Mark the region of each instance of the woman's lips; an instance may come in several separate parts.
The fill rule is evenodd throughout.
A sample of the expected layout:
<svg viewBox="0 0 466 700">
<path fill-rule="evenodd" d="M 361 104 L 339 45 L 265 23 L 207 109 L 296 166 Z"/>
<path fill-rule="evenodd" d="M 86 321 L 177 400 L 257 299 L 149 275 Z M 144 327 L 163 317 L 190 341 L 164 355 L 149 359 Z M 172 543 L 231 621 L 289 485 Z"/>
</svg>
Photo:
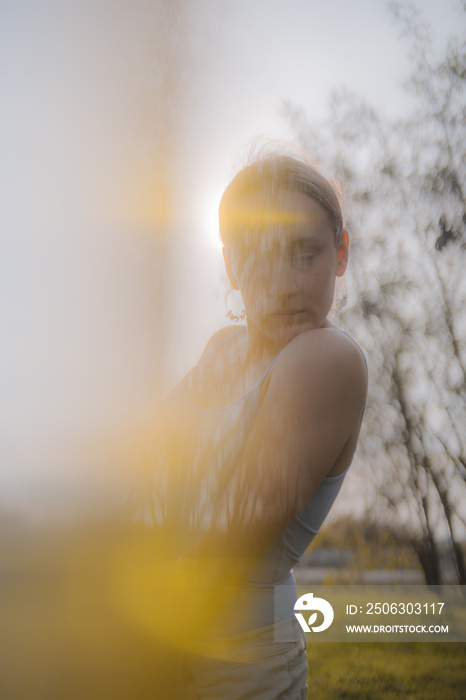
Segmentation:
<svg viewBox="0 0 466 700">
<path fill-rule="evenodd" d="M 280 309 L 273 312 L 272 315 L 277 316 L 291 316 L 298 315 L 305 312 L 304 311 L 303 309 L 296 309 L 292 308 L 290 309 Z"/>
</svg>

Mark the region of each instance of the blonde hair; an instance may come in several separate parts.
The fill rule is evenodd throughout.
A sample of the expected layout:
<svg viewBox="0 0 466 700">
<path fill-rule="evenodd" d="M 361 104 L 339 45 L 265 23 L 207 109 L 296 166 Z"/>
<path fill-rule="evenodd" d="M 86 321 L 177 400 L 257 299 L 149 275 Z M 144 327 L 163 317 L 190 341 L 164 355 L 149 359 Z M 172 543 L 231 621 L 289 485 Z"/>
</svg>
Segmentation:
<svg viewBox="0 0 466 700">
<path fill-rule="evenodd" d="M 237 211 L 245 206 L 253 210 L 258 196 L 266 194 L 272 198 L 281 190 L 288 190 L 301 192 L 313 199 L 325 210 L 333 227 L 336 245 L 338 243 L 344 226 L 341 202 L 341 191 L 338 185 L 328 180 L 304 155 L 297 156 L 280 153 L 268 152 L 259 156 L 235 175 L 227 187 L 220 202 L 219 211 L 219 224 L 220 236 L 224 244 L 240 246 L 246 233 L 243 226 L 238 222 Z"/>
</svg>

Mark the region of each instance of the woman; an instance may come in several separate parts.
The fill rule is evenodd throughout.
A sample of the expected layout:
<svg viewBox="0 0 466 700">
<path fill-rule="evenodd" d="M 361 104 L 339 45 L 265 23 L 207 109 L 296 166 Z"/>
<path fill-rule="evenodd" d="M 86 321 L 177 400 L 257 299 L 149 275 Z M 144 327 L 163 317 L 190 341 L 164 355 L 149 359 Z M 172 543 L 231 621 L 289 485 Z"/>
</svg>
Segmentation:
<svg viewBox="0 0 466 700">
<path fill-rule="evenodd" d="M 168 486 L 164 489 L 163 522 L 175 538 L 180 556 L 171 574 L 174 580 L 189 581 L 198 613 L 185 623 L 187 628 L 204 626 L 205 638 L 219 642 L 205 647 L 191 660 L 194 698 L 305 698 L 307 669 L 304 637 L 293 613 L 297 590 L 291 570 L 317 532 L 338 493 L 355 450 L 367 391 L 367 376 L 364 358 L 356 343 L 327 319 L 333 300 L 336 277 L 344 275 L 348 258 L 348 235 L 344 228 L 339 198 L 333 186 L 308 162 L 289 156 L 268 154 L 241 170 L 227 187 L 220 204 L 219 219 L 226 271 L 232 288 L 241 292 L 246 318 L 245 325 L 222 329 L 211 338 L 198 363 L 170 394 L 166 407 L 165 443 Z"/>
</svg>

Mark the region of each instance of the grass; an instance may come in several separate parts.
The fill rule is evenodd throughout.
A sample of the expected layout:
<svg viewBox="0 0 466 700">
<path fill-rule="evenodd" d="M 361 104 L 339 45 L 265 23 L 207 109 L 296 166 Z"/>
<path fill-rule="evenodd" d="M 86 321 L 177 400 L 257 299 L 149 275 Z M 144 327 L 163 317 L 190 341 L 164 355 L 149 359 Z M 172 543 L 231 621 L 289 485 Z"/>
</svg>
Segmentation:
<svg viewBox="0 0 466 700">
<path fill-rule="evenodd" d="M 308 697 L 323 700 L 410 700 L 466 700 L 466 645 L 461 643 L 313 643 L 308 646 L 308 663 L 309 667 L 308 682 L 309 690 Z"/>
</svg>

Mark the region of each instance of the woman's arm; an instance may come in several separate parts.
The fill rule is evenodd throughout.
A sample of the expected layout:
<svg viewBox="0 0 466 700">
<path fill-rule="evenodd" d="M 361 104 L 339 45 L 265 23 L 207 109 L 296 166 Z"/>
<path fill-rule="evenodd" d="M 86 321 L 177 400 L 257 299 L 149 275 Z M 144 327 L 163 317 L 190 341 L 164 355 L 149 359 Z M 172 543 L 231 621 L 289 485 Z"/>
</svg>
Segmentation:
<svg viewBox="0 0 466 700">
<path fill-rule="evenodd" d="M 202 537 L 191 552 L 199 556 L 206 556 L 220 549 L 227 556 L 255 559 L 302 508 L 326 476 L 340 474 L 349 463 L 356 446 L 367 389 L 367 373 L 362 355 L 353 342 L 342 334 L 329 329 L 316 329 L 299 335 L 287 346 L 274 366 L 259 412 L 240 460 L 216 511 L 214 527 Z"/>
</svg>

